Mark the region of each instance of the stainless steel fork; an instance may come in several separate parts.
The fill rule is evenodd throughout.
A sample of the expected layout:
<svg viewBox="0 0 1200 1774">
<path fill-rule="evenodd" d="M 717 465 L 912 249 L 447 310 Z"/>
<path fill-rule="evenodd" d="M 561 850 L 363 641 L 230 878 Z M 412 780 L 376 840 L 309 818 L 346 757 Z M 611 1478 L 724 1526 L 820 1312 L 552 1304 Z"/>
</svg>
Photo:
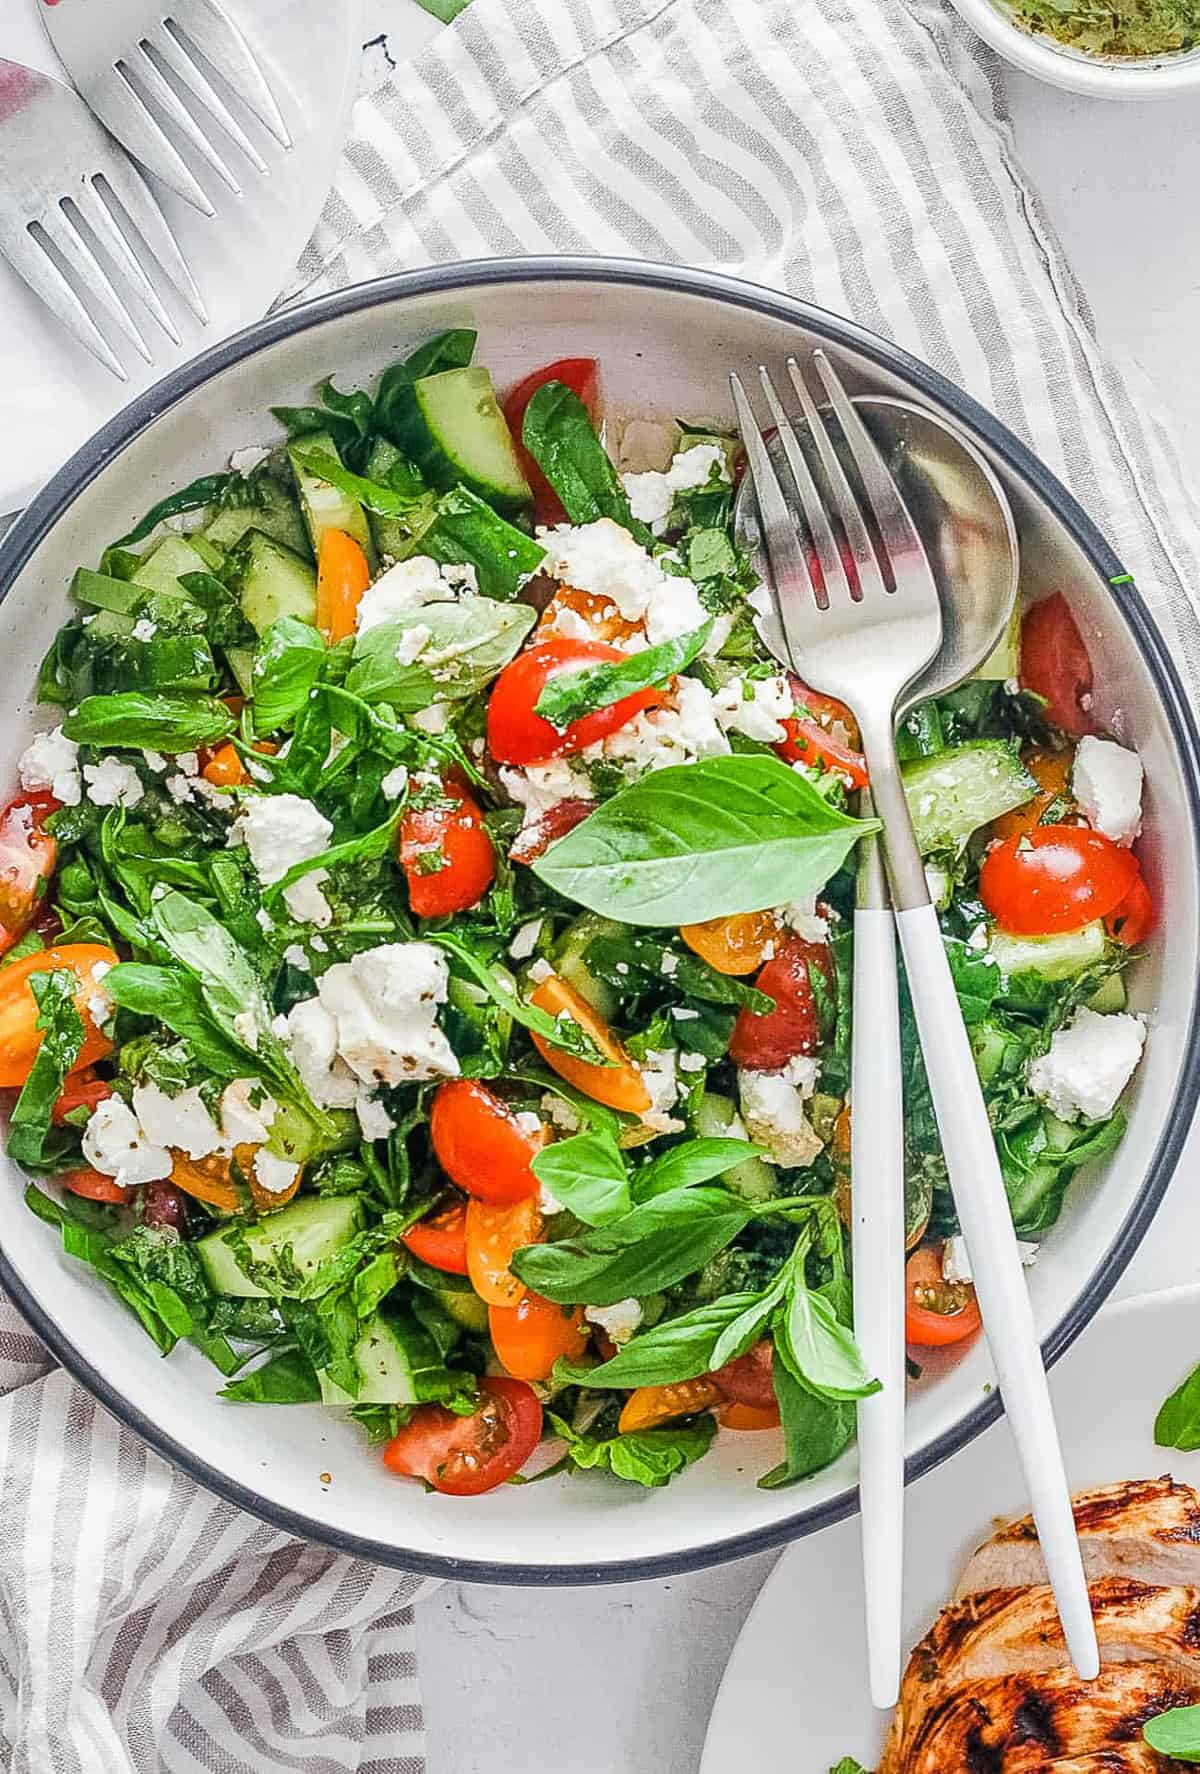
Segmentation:
<svg viewBox="0 0 1200 1774">
<path fill-rule="evenodd" d="M 291 136 L 264 74 L 224 0 L 42 0 L 42 18 L 49 35 L 75 85 L 98 118 L 140 162 L 204 214 L 213 215 L 213 205 L 173 141 L 171 132 L 182 138 L 235 194 L 241 190 L 236 176 L 215 141 L 180 95 L 181 85 L 261 174 L 268 170 L 259 150 L 224 100 L 212 77 L 214 72 L 284 148 L 291 147 Z"/>
<path fill-rule="evenodd" d="M 151 351 L 120 286 L 123 280 L 175 344 L 181 337 L 148 272 L 153 259 L 203 323 L 208 316 L 174 236 L 140 174 L 69 87 L 21 64 L 0 60 L 0 252 L 76 338 L 120 379 L 128 380 L 126 370 L 96 321 L 97 314 L 124 335 L 145 360 L 152 361 Z"/>
<path fill-rule="evenodd" d="M 784 660 L 815 688 L 843 700 L 858 718 L 876 811 L 883 821 L 883 841 L 905 967 L 949 1177 L 971 1259 L 982 1316 L 1070 1653 L 1081 1678 L 1098 1674 L 1099 1654 L 1057 1431 L 1003 1179 L 973 1057 L 912 827 L 895 750 L 896 706 L 939 648 L 942 630 L 939 594 L 923 545 L 897 486 L 825 353 L 817 350 L 812 359 L 862 484 L 866 506 L 860 505 L 797 361 L 788 360 L 789 378 L 817 453 L 815 475 L 767 371 L 760 370 L 763 392 L 791 474 L 794 497 L 789 497 L 778 475 L 739 377 L 730 377 L 787 652 Z"/>
</svg>

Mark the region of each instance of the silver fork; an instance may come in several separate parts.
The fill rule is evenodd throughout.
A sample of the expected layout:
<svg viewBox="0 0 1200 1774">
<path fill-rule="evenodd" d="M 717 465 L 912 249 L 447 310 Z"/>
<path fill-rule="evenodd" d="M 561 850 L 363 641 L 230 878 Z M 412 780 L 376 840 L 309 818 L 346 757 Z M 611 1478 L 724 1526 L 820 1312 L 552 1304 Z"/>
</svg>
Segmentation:
<svg viewBox="0 0 1200 1774">
<path fill-rule="evenodd" d="M 1099 1671 L 1099 1654 L 1052 1405 L 1000 1167 L 972 1054 L 913 831 L 895 751 L 895 711 L 903 695 L 934 657 L 941 640 L 941 610 L 936 584 L 920 538 L 898 488 L 824 351 L 816 350 L 812 359 L 861 481 L 879 539 L 879 550 L 797 361 L 788 360 L 789 377 L 816 450 L 825 489 L 819 487 L 767 370 L 760 369 L 763 391 L 795 486 L 792 502 L 777 474 L 739 377 L 730 378 L 754 491 L 790 666 L 814 687 L 845 702 L 858 719 L 891 882 L 893 903 L 930 1089 L 956 1204 L 968 1247 L 987 1338 L 1021 1463 L 1069 1651 L 1080 1677 L 1091 1680 Z M 815 580 L 797 526 L 797 503 L 820 571 Z M 853 584 L 837 544 L 840 530 L 853 560 Z"/>
<path fill-rule="evenodd" d="M 241 190 L 237 179 L 208 132 L 181 98 L 175 84 L 181 84 L 261 174 L 269 170 L 258 149 L 224 101 L 208 72 L 211 68 L 285 149 L 291 146 L 291 136 L 266 79 L 235 20 L 219 0 L 55 0 L 44 0 L 41 11 L 45 27 L 76 87 L 109 131 L 146 167 L 207 216 L 216 212 L 164 125 L 176 131 L 236 195 Z"/>
<path fill-rule="evenodd" d="M 103 258 L 116 267 L 169 338 L 178 345 L 181 338 L 146 269 L 152 257 L 202 323 L 207 319 L 204 305 L 172 233 L 139 173 L 69 86 L 22 65 L 0 59 L 0 252 L 75 337 L 120 379 L 128 380 L 125 368 L 99 327 L 87 302 L 125 336 L 147 362 L 152 352 Z"/>
</svg>

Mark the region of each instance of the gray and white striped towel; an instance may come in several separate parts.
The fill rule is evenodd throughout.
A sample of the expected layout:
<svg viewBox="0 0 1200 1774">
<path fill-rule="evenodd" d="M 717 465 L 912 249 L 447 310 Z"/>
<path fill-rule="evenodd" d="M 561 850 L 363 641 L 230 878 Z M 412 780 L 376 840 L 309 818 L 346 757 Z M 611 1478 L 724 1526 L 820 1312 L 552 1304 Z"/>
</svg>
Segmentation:
<svg viewBox="0 0 1200 1774">
<path fill-rule="evenodd" d="M 991 62 L 939 0 L 479 0 L 415 62 L 360 102 L 337 186 L 297 274 L 292 297 L 436 260 L 526 252 L 606 252 L 706 264 L 777 286 L 853 316 L 903 345 L 973 392 L 1031 442 L 1102 524 L 1176 641 L 1176 655 L 1200 682 L 1200 631 L 1190 593 L 1200 581 L 1200 538 L 1169 437 L 1098 351 L 1076 289 L 1016 164 Z M 333 1774 L 334 1769 L 418 1774 L 422 1761 L 410 1606 L 419 1582 L 298 1545 L 220 1503 L 165 1467 L 64 1378 L 5 1306 L 0 1323 L 0 1636 L 0 1711 L 13 1774 Z M 389 49 L 400 60 L 404 22 L 398 16 Z"/>
</svg>

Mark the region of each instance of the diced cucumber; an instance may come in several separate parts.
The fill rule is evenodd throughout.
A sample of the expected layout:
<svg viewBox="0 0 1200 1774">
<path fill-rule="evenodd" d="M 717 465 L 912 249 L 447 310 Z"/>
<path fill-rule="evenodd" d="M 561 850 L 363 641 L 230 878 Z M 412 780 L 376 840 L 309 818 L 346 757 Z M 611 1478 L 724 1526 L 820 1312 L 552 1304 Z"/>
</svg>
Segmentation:
<svg viewBox="0 0 1200 1774">
<path fill-rule="evenodd" d="M 422 1374 L 429 1369 L 441 1370 L 443 1366 L 436 1346 L 411 1313 L 398 1309 L 385 1316 L 377 1312 L 367 1321 L 352 1354 L 362 1381 L 355 1398 L 333 1382 L 325 1371 L 320 1373 L 323 1401 L 327 1404 L 415 1405 L 430 1395 L 431 1389 L 422 1382 Z"/>
<path fill-rule="evenodd" d="M 986 1086 L 993 1081 L 1002 1067 L 1012 1039 L 1004 1029 L 995 1024 L 984 1021 L 974 1026 L 969 1032 L 977 1072 L 981 1083 Z"/>
<path fill-rule="evenodd" d="M 1006 631 L 994 651 L 974 675 L 978 678 L 994 681 L 1005 681 L 1018 677 L 1021 618 L 1020 606 L 1014 606 Z"/>
<path fill-rule="evenodd" d="M 1088 1002 L 1087 1007 L 1098 1014 L 1109 1014 L 1123 1011 L 1127 1004 L 1127 994 L 1123 976 L 1119 973 L 1115 972 L 1106 976 Z"/>
<path fill-rule="evenodd" d="M 204 530 L 204 538 L 227 551 L 234 547 L 249 529 L 256 529 L 306 559 L 312 554 L 308 531 L 298 502 L 273 481 L 261 482 L 262 504 L 230 506 L 220 510 Z"/>
<path fill-rule="evenodd" d="M 130 581 L 121 580 L 80 567 L 72 580 L 71 594 L 79 602 L 97 610 L 128 615 L 145 599 L 145 588 Z"/>
<path fill-rule="evenodd" d="M 231 574 L 246 618 L 260 635 L 280 616 L 291 615 L 311 625 L 316 620 L 316 572 L 307 561 L 260 532 L 252 530 L 239 542 Z"/>
<path fill-rule="evenodd" d="M 344 531 L 358 541 L 374 566 L 374 548 L 366 513 L 362 505 L 350 495 L 336 488 L 303 465 L 303 459 L 313 455 L 329 457 L 335 462 L 341 462 L 336 446 L 329 434 L 314 433 L 297 439 L 289 448 L 288 454 L 296 479 L 302 509 L 314 557 L 318 557 L 322 538 L 329 528 Z"/>
<path fill-rule="evenodd" d="M 433 1296 L 448 1315 L 467 1330 L 477 1334 L 486 1333 L 488 1326 L 488 1309 L 486 1303 L 472 1290 L 447 1290 L 434 1292 Z"/>
<path fill-rule="evenodd" d="M 374 513 L 368 514 L 368 521 L 378 555 L 397 560 L 423 551 L 421 544 L 423 532 L 428 528 L 436 512 L 436 501 L 432 492 L 402 518 L 390 518 Z M 402 453 L 393 443 L 382 437 L 374 441 L 366 466 L 366 478 L 387 486 L 389 473 L 404 460 Z"/>
<path fill-rule="evenodd" d="M 289 1250 L 291 1263 L 301 1280 L 314 1272 L 355 1236 L 364 1222 L 360 1195 L 333 1197 L 304 1197 L 256 1224 L 244 1227 L 245 1242 L 254 1259 L 268 1262 Z M 226 1227 L 208 1234 L 194 1245 L 212 1289 L 229 1296 L 252 1298 L 267 1297 L 265 1291 L 243 1273 L 229 1242 L 233 1229 Z"/>
<path fill-rule="evenodd" d="M 156 544 L 147 554 L 133 576 L 132 583 L 154 593 L 177 598 L 187 596 L 178 583 L 181 576 L 190 573 L 212 571 L 210 562 L 188 538 L 169 534 Z"/>
<path fill-rule="evenodd" d="M 1005 741 L 979 740 L 945 750 L 932 757 L 910 760 L 902 766 L 903 781 L 919 849 L 925 855 L 944 849 L 960 849 L 979 827 L 1028 801 L 1037 792 L 1038 784 L 1025 767 L 1014 748 Z"/>
<path fill-rule="evenodd" d="M 105 635 L 129 635 L 135 625 L 135 619 L 131 616 L 108 610 L 101 610 L 96 615 L 93 622 L 89 624 L 89 633 L 93 638 Z"/>
<path fill-rule="evenodd" d="M 444 491 L 460 482 L 503 513 L 519 512 L 528 506 L 532 497 L 509 427 L 497 400 L 490 372 L 480 365 L 444 371 L 418 380 L 412 385 L 418 413 L 423 423 L 423 450 L 417 464 L 433 486 Z"/>
<path fill-rule="evenodd" d="M 723 1185 L 747 1201 L 763 1201 L 777 1193 L 774 1171 L 764 1161 L 754 1156 L 750 1156 L 723 1174 L 720 1180 Z M 737 1107 L 730 1097 L 705 1089 L 692 1115 L 695 1132 L 702 1137 L 728 1138 L 738 1118 Z"/>
<path fill-rule="evenodd" d="M 193 533 L 189 538 L 189 544 L 200 557 L 209 571 L 215 574 L 220 572 L 225 563 L 227 551 L 202 533 Z"/>
<path fill-rule="evenodd" d="M 296 1105 L 286 1102 L 278 1104 L 266 1140 L 267 1149 L 276 1156 L 291 1162 L 303 1164 L 333 1152 L 348 1150 L 358 1143 L 359 1130 L 356 1116 L 352 1110 L 332 1110 L 326 1111 L 339 1130 L 333 1136 L 324 1136 L 304 1111 Z"/>
<path fill-rule="evenodd" d="M 229 667 L 243 696 L 250 700 L 254 696 L 253 671 L 254 654 L 252 648 L 226 648 L 225 655 Z"/>
<path fill-rule="evenodd" d="M 1074 931 L 1043 936 L 1017 936 L 998 930 L 992 933 L 987 950 L 1006 978 L 1024 972 L 1035 973 L 1046 981 L 1060 981 L 1080 974 L 1104 959 L 1106 934 L 1103 922 L 1098 920 Z"/>
<path fill-rule="evenodd" d="M 619 1011 L 619 998 L 614 989 L 591 971 L 587 961 L 587 950 L 595 939 L 602 936 L 619 937 L 625 927 L 615 921 L 588 911 L 574 920 L 560 937 L 554 956 L 555 971 L 577 991 L 606 1022 L 613 1020 Z"/>
</svg>

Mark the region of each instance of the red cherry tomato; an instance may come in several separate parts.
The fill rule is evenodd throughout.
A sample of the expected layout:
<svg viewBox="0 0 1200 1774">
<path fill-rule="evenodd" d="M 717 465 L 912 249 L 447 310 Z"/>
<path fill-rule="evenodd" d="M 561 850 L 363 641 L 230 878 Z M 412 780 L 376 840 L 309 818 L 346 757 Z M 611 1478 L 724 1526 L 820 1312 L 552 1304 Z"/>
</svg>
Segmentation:
<svg viewBox="0 0 1200 1774">
<path fill-rule="evenodd" d="M 775 1000 L 775 1009 L 760 1015 L 745 1007 L 738 1012 L 728 1051 L 736 1066 L 755 1070 L 779 1070 L 794 1056 L 814 1054 L 819 1044 L 819 1015 L 810 977 L 810 967 L 818 967 L 829 985 L 834 983 L 828 946 L 793 938 L 762 968 L 754 982 L 756 988 Z"/>
<path fill-rule="evenodd" d="M 786 763 L 798 762 L 827 771 L 835 770 L 848 777 L 851 788 L 861 789 L 869 785 L 864 756 L 836 740 L 819 722 L 790 716 L 782 722 L 788 736 L 774 748 Z"/>
<path fill-rule="evenodd" d="M 711 1378 L 727 1400 L 742 1405 L 765 1411 L 777 1405 L 773 1384 L 773 1346 L 769 1340 L 762 1340 L 744 1354 L 713 1373 Z"/>
<path fill-rule="evenodd" d="M 443 1272 L 464 1275 L 468 1272 L 467 1253 L 467 1210 L 465 1202 L 458 1201 L 434 1211 L 401 1235 L 401 1243 L 422 1262 Z"/>
<path fill-rule="evenodd" d="M 531 825 L 523 827 L 510 847 L 509 856 L 512 862 L 530 865 L 546 852 L 552 843 L 572 830 L 595 810 L 596 803 L 589 799 L 569 798 L 555 804 Z"/>
<path fill-rule="evenodd" d="M 52 1122 L 62 1125 L 73 1111 L 86 1106 L 90 1111 L 113 1094 L 113 1087 L 109 1081 L 96 1078 L 88 1073 L 71 1077 L 65 1084 L 62 1093 L 52 1109 Z"/>
<path fill-rule="evenodd" d="M 1140 869 L 1129 892 L 1105 918 L 1106 926 L 1111 936 L 1128 948 L 1137 947 L 1149 937 L 1155 924 L 1155 906 Z"/>
<path fill-rule="evenodd" d="M 606 737 L 632 720 L 639 712 L 662 701 L 662 691 L 649 687 L 572 722 L 561 732 L 534 710 L 545 684 L 560 674 L 626 658 L 622 650 L 603 642 L 560 638 L 547 640 L 525 651 L 504 669 L 493 688 L 488 708 L 487 739 L 491 756 L 501 763 L 525 765 L 576 752 Z"/>
<path fill-rule="evenodd" d="M 505 1377 L 486 1377 L 480 1384 L 480 1407 L 470 1416 L 457 1416 L 439 1405 L 422 1405 L 384 1450 L 384 1462 L 393 1473 L 422 1479 L 442 1494 L 458 1496 L 479 1495 L 496 1487 L 518 1472 L 541 1439 L 543 1407 L 527 1382 Z"/>
<path fill-rule="evenodd" d="M 59 808 L 60 803 L 49 793 L 36 793 L 15 799 L 0 814 L 0 954 L 10 948 L 34 920 L 43 900 L 45 883 L 53 874 L 58 848 L 54 837 L 43 829 L 45 819 Z"/>
<path fill-rule="evenodd" d="M 440 1085 L 434 1095 L 430 1117 L 430 1139 L 439 1164 L 454 1183 L 469 1194 L 492 1205 L 506 1206 L 538 1194 L 539 1186 L 530 1166 L 542 1142 L 524 1131 L 514 1115 L 498 1097 L 476 1080 L 458 1079 Z"/>
<path fill-rule="evenodd" d="M 479 807 L 467 792 L 454 784 L 444 783 L 442 797 L 434 805 L 411 807 L 401 817 L 399 855 L 407 880 L 410 908 L 417 917 L 437 917 L 468 909 L 477 904 L 492 883 L 495 873 L 495 853 Z"/>
<path fill-rule="evenodd" d="M 928 1347 L 948 1346 L 970 1338 L 980 1331 L 982 1321 L 974 1289 L 969 1283 L 947 1283 L 942 1276 L 942 1247 L 925 1245 L 918 1248 L 909 1259 L 906 1268 L 906 1341 L 912 1345 Z"/>
<path fill-rule="evenodd" d="M 131 1188 L 120 1185 L 113 1179 L 91 1168 L 82 1168 L 61 1175 L 58 1179 L 65 1189 L 81 1197 L 106 1204 L 125 1205 L 131 1201 L 134 1192 Z"/>
<path fill-rule="evenodd" d="M 1024 616 L 1021 627 L 1019 680 L 1022 687 L 1045 698 L 1047 719 L 1067 733 L 1079 736 L 1095 731 L 1089 709 L 1094 676 L 1087 649 L 1065 597 L 1060 592 L 1031 607 Z"/>
<path fill-rule="evenodd" d="M 511 390 L 501 404 L 534 497 L 533 515 L 536 522 L 545 526 L 566 521 L 566 513 L 557 495 L 522 443 L 525 412 L 530 400 L 540 387 L 551 381 L 561 382 L 577 394 L 595 424 L 598 413 L 598 365 L 594 358 L 566 358 L 546 365 L 527 376 Z"/>
<path fill-rule="evenodd" d="M 1135 857 L 1102 834 L 1080 827 L 1042 826 L 1023 836 L 996 843 L 985 857 L 978 880 L 981 900 L 1003 930 L 1022 935 L 1044 935 L 1076 929 L 1113 911 L 1132 889 L 1139 872 Z"/>
</svg>

